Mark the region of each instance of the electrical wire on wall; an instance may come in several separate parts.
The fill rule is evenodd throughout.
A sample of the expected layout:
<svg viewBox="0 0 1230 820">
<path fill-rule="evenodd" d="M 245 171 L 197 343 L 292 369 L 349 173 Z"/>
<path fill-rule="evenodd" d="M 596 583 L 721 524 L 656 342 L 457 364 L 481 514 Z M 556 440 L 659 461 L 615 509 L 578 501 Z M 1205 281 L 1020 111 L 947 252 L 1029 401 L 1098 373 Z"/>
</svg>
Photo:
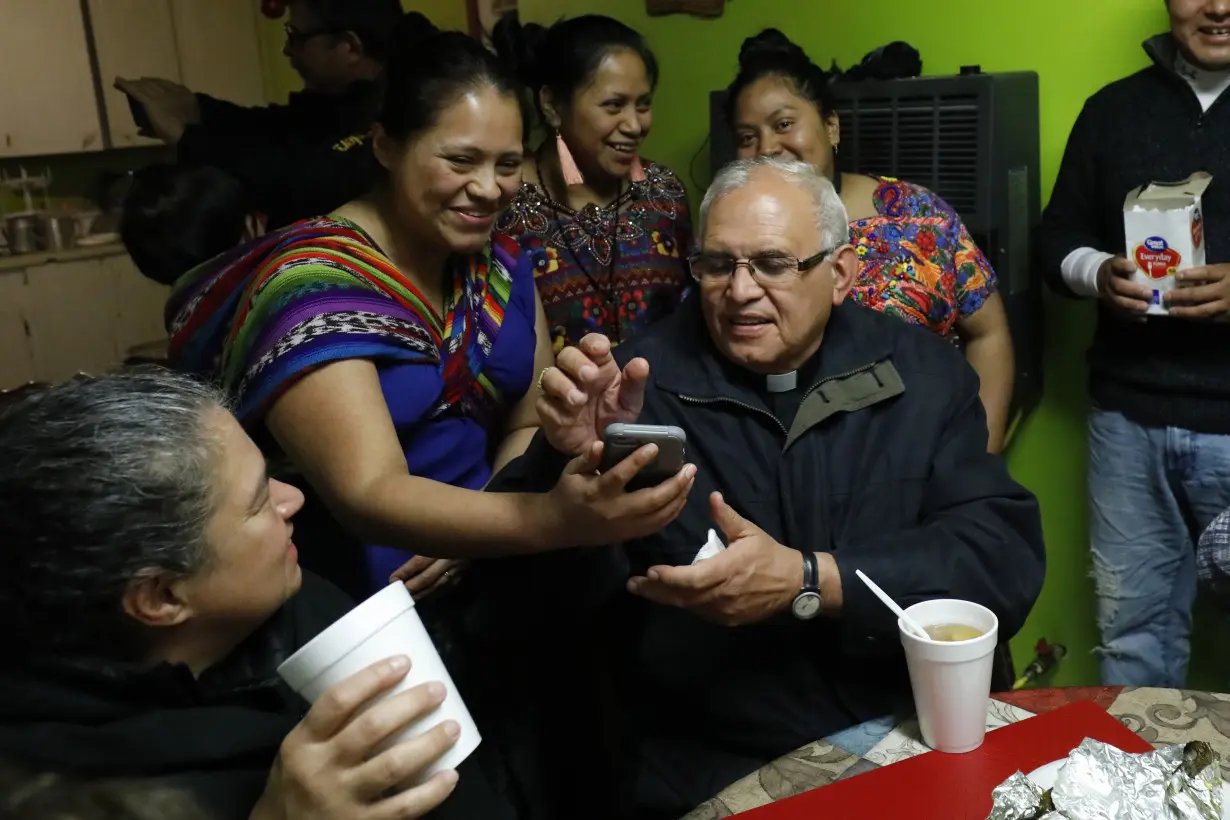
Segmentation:
<svg viewBox="0 0 1230 820">
<path fill-rule="evenodd" d="M 1013 690 L 1019 690 L 1035 684 L 1042 678 L 1052 671 L 1067 653 L 1066 647 L 1060 644 L 1051 644 L 1044 638 L 1040 638 L 1035 647 L 1035 658 L 1027 665 L 1022 674 L 1014 683 Z"/>
</svg>

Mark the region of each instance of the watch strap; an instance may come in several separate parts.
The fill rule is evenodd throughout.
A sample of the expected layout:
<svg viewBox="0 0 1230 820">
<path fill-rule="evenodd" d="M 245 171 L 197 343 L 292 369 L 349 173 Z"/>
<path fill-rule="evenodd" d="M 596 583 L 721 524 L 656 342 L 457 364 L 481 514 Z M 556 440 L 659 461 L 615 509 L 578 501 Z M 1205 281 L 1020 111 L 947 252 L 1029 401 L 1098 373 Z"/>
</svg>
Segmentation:
<svg viewBox="0 0 1230 820">
<path fill-rule="evenodd" d="M 804 569 L 803 585 L 800 592 L 819 592 L 819 576 L 818 563 L 815 554 L 811 552 L 804 551 L 802 554 Z"/>
</svg>

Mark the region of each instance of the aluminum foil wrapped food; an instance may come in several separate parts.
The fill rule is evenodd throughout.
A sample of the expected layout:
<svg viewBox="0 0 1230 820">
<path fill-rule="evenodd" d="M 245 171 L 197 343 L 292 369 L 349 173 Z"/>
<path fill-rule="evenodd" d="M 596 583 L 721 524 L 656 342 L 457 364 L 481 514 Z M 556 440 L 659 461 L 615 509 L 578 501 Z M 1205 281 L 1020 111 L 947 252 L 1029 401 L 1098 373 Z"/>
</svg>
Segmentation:
<svg viewBox="0 0 1230 820">
<path fill-rule="evenodd" d="M 1054 812 L 1049 790 L 1045 791 L 1021 772 L 1017 772 L 993 791 L 993 809 L 988 820 L 1062 820 L 1062 816 Z"/>
<path fill-rule="evenodd" d="M 988 820 L 1222 820 L 1222 779 L 1218 756 L 1206 743 L 1195 742 L 1167 747 L 1146 754 L 1130 754 L 1093 739 L 1086 739 L 1070 756 L 1057 776 L 1053 787 L 1045 792 L 1019 771 L 993 791 L 993 809 Z"/>
</svg>

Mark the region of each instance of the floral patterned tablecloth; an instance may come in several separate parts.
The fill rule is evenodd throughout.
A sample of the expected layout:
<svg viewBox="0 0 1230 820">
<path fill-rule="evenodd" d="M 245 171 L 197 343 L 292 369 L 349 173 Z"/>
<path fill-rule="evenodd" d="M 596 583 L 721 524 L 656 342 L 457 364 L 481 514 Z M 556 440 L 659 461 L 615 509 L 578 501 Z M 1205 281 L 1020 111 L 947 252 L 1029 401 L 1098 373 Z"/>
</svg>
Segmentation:
<svg viewBox="0 0 1230 820">
<path fill-rule="evenodd" d="M 916 720 L 885 718 L 854 727 L 796 750 L 734 784 L 687 815 L 683 820 L 717 820 L 930 751 L 922 744 Z M 1093 700 L 1144 739 L 1158 746 L 1204 739 L 1223 756 L 1223 775 L 1230 776 L 1230 694 L 1151 688 L 1100 687 L 1028 690 L 994 695 L 988 706 L 987 725 L 989 731 L 1081 700 Z"/>
</svg>

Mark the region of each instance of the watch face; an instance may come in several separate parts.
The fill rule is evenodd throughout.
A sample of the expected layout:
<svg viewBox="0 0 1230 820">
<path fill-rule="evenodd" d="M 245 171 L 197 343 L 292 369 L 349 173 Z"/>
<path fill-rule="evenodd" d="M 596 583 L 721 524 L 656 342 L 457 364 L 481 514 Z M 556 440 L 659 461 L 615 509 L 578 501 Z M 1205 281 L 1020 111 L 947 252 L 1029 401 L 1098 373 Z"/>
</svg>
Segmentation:
<svg viewBox="0 0 1230 820">
<path fill-rule="evenodd" d="M 793 612 L 796 618 L 805 620 L 814 618 L 819 612 L 821 607 L 821 601 L 820 596 L 812 592 L 808 592 L 799 595 L 795 600 L 793 604 Z"/>
</svg>

